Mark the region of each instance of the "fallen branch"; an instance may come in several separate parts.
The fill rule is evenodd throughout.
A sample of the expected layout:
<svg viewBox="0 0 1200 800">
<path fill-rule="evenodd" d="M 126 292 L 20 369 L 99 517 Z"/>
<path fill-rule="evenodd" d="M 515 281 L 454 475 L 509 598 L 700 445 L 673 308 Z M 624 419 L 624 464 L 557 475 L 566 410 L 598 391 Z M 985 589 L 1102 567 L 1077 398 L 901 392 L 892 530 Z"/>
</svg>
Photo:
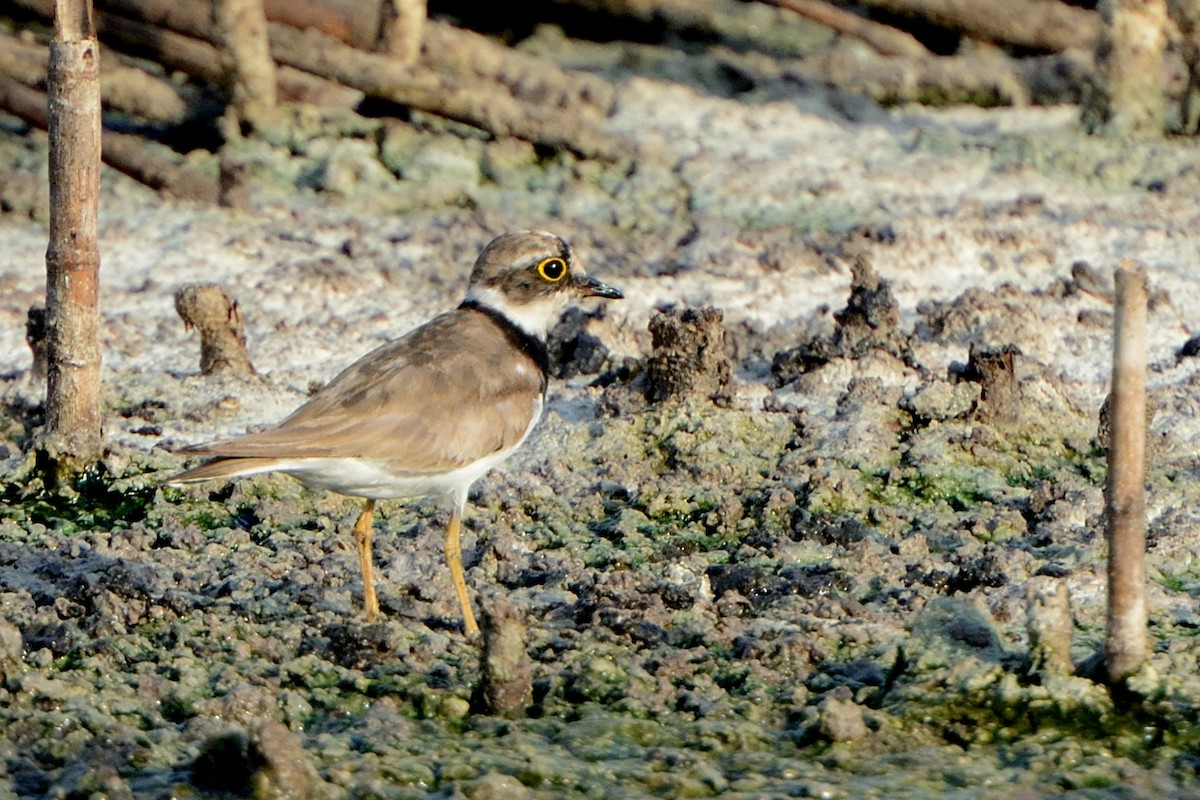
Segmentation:
<svg viewBox="0 0 1200 800">
<path fill-rule="evenodd" d="M 513 136 L 548 145 L 565 148 L 586 156 L 616 157 L 628 147 L 622 141 L 596 130 L 598 119 L 589 115 L 565 113 L 563 108 L 522 103 L 510 94 L 496 92 L 493 86 L 452 82 L 429 70 L 401 64 L 387 57 L 361 51 L 341 43 L 315 31 L 302 31 L 283 25 L 272 25 L 270 32 L 272 54 L 281 62 L 359 89 L 370 96 L 423 110 L 484 129 L 498 136 Z"/>
<path fill-rule="evenodd" d="M 907 33 L 885 25 L 871 21 L 821 0 L 764 0 L 770 4 L 793 12 L 843 35 L 858 39 L 869 45 L 882 55 L 918 57 L 929 56 L 930 52 L 914 37 Z"/>
<path fill-rule="evenodd" d="M 426 25 L 421 63 L 427 69 L 483 89 L 485 84 L 495 82 L 507 88 L 515 97 L 539 108 L 557 108 L 573 114 L 594 114 L 601 119 L 612 111 L 616 98 L 615 89 L 610 82 L 595 76 L 564 70 L 543 58 L 507 48 L 482 35 L 430 19 Z"/>
<path fill-rule="evenodd" d="M 1073 102 L 1079 99 L 1090 71 L 1090 59 L 1084 54 L 1075 52 L 1016 60 L 997 54 L 944 57 L 930 55 L 922 57 L 883 56 L 864 49 L 840 48 L 822 57 L 782 62 L 753 58 L 726 50 L 719 54 L 720 59 L 733 68 L 764 77 L 782 77 L 830 86 L 867 96 L 886 106 L 913 101 L 936 106 L 965 102 L 986 106 Z"/>
<path fill-rule="evenodd" d="M 429 19 L 424 26 L 420 65 L 441 77 L 502 84 L 514 95 L 561 108 L 578 102 L 599 113 L 608 114 L 616 95 L 610 83 L 594 76 L 567 71 L 542 58 L 505 47 L 484 36 Z M 271 24 L 272 47 L 277 38 L 287 36 L 282 27 L 321 33 L 324 40 L 345 44 L 369 54 L 375 51 L 380 35 L 380 0 L 264 0 L 264 10 Z M 204 3 L 178 3 L 171 0 L 100 0 L 99 5 L 112 11 L 203 40 L 211 40 L 211 27 Z M 273 48 L 272 53 L 277 60 L 283 60 Z"/>
<path fill-rule="evenodd" d="M 219 50 L 209 42 L 161 29 L 141 21 L 129 19 L 111 13 L 97 12 L 97 24 L 102 36 L 114 39 L 127 49 L 206 82 L 220 85 L 223 79 Z M 363 99 L 363 93 L 296 69 L 282 67 L 275 70 L 279 96 L 287 100 L 332 108 L 353 108 Z"/>
<path fill-rule="evenodd" d="M 615 155 L 625 149 L 622 143 L 595 131 L 615 103 L 615 89 L 602 78 L 566 71 L 541 58 L 509 49 L 483 36 L 431 20 L 425 23 L 421 58 L 411 66 L 372 52 L 379 37 L 379 0 L 269 0 L 263 5 L 269 20 L 270 51 L 277 62 L 359 90 L 369 95 L 479 127 L 499 136 L 511 135 L 589 155 Z M 206 38 L 212 35 L 204 4 L 184 4 L 161 0 L 103 0 L 99 5 L 191 37 Z M 189 58 L 190 67 L 176 67 L 209 82 L 221 81 L 213 60 Z M 112 21 L 102 14 L 99 21 L 104 35 L 112 29 Z M 143 41 L 151 42 L 153 27 L 141 31 Z M 159 48 L 165 58 L 176 48 Z M 17 0 L 23 4 L 45 0 Z"/>
<path fill-rule="evenodd" d="M 1046 52 L 1061 52 L 1070 48 L 1092 52 L 1100 33 L 1100 18 L 1095 12 L 1053 0 L 1007 0 L 1003 2 L 987 3 L 976 0 L 862 0 L 862 5 L 905 17 L 922 20 L 980 40 L 1029 48 Z"/>
<path fill-rule="evenodd" d="M 194 117 L 203 103 L 200 92 L 190 86 L 177 84 L 153 76 L 142 70 L 117 64 L 110 64 L 111 59 L 107 59 L 101 64 L 102 102 L 106 108 L 159 125 L 174 126 Z M 0 33 L 0 75 L 5 75 L 33 88 L 45 91 L 49 50 L 43 45 L 22 40 L 17 37 Z"/>
<path fill-rule="evenodd" d="M 150 143 L 134 135 L 105 130 L 101 132 L 103 162 L 153 189 L 160 190 L 179 198 L 215 202 L 218 198 L 217 182 L 191 168 L 172 162 L 173 152 L 168 148 Z M 0 76 L 0 107 L 30 125 L 45 130 L 49 127 L 46 111 L 48 100 L 46 94 L 31 88 L 9 77 Z"/>
<path fill-rule="evenodd" d="M 125 52 L 151 60 L 167 68 L 188 74 L 204 82 L 220 86 L 222 81 L 220 52 L 209 42 L 157 26 L 142 19 L 131 19 L 118 14 L 99 10 L 94 13 L 97 30 L 106 42 L 115 43 Z M 352 108 L 362 101 L 363 93 L 290 67 L 283 67 L 276 70 L 279 96 L 286 100 L 333 108 Z M 53 0 L 12 0 L 26 11 L 48 18 L 53 12 Z M 167 8 L 208 9 L 208 4 L 167 4 Z M 140 8 L 142 4 L 124 0 L 119 3 L 108 0 L 101 5 L 119 5 Z M 180 15 L 182 19 L 189 20 L 195 15 Z"/>
</svg>

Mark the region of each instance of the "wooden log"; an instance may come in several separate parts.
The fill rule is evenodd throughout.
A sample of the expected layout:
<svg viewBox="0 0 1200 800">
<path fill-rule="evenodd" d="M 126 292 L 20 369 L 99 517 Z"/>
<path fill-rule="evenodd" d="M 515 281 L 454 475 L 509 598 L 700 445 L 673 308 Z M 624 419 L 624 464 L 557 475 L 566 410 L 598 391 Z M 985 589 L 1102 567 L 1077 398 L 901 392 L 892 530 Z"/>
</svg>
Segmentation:
<svg viewBox="0 0 1200 800">
<path fill-rule="evenodd" d="M 158 145 L 131 134 L 106 131 L 103 136 L 105 163 L 156 191 L 161 191 L 176 198 L 216 204 L 220 195 L 218 181 L 195 169 L 176 162 L 174 152 L 165 146 Z"/>
<path fill-rule="evenodd" d="M 209 83 L 220 85 L 224 78 L 218 50 L 209 42 L 156 27 L 143 21 L 130 19 L 106 12 L 97 12 L 97 22 L 101 34 L 107 38 L 112 38 L 127 50 Z M 317 76 L 288 67 L 278 67 L 275 72 L 278 85 L 278 96 L 286 100 L 333 108 L 354 108 L 363 98 L 363 93 Z"/>
<path fill-rule="evenodd" d="M 609 113 L 616 95 L 610 83 L 595 76 L 570 72 L 544 59 L 508 48 L 485 36 L 430 19 L 423 28 L 421 62 L 429 70 L 448 78 L 458 78 L 475 83 L 482 81 L 502 83 L 513 95 L 562 108 L 577 102 L 601 114 Z M 264 0 L 264 12 L 272 24 L 272 48 L 279 33 L 278 25 L 325 34 L 326 38 L 368 52 L 375 51 L 380 35 L 380 0 Z M 100 0 L 100 7 L 200 39 L 211 39 L 211 27 L 202 3 L 178 3 L 173 0 Z M 24 3 L 38 0 L 17 0 Z"/>
<path fill-rule="evenodd" d="M 421 63 L 429 70 L 484 90 L 484 84 L 499 83 L 516 98 L 539 108 L 553 107 L 575 113 L 593 114 L 603 117 L 610 113 L 615 104 L 616 91 L 610 82 L 595 76 L 567 71 L 540 57 L 502 46 L 488 37 L 431 19 L 426 25 Z"/>
<path fill-rule="evenodd" d="M 48 487 L 68 486 L 98 463 L 103 455 L 99 291 L 100 259 L 97 234 L 101 132 L 99 49 L 91 19 L 90 0 L 58 0 L 55 11 L 55 34 L 51 46 L 47 81 L 49 149 L 50 220 L 46 264 L 47 373 L 46 428 L 37 447 L 41 477 Z"/>
</svg>

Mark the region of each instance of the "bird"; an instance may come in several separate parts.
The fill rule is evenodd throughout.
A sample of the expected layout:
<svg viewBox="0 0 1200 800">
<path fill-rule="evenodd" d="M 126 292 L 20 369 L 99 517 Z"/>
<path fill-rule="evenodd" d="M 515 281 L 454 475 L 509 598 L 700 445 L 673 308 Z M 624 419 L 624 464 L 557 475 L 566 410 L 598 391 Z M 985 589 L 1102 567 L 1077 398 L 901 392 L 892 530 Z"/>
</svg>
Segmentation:
<svg viewBox="0 0 1200 800">
<path fill-rule="evenodd" d="M 557 235 L 538 229 L 500 234 L 481 250 L 469 275 L 465 296 L 459 305 L 371 351 L 344 369 L 274 428 L 183 448 L 181 454 L 209 459 L 166 479 L 174 487 L 272 472 L 287 474 L 313 490 L 327 490 L 365 500 L 353 528 L 363 580 L 363 605 L 368 624 L 381 619 L 372 566 L 373 516 L 377 501 L 432 496 L 448 500 L 451 510 L 443 551 L 461 609 L 463 632 L 471 638 L 480 632 L 471 607 L 461 561 L 460 527 L 470 486 L 520 448 L 538 422 L 544 406 L 550 368 L 546 332 L 572 302 L 587 298 L 622 299 L 623 292 L 587 274 L 569 244 Z"/>
</svg>

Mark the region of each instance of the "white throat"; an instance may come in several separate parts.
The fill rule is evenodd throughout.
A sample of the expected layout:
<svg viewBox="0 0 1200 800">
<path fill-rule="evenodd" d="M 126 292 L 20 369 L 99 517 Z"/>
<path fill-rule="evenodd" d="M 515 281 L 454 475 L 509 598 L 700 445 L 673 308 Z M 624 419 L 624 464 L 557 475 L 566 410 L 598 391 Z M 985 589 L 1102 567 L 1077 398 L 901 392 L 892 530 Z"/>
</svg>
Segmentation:
<svg viewBox="0 0 1200 800">
<path fill-rule="evenodd" d="M 489 287 L 474 286 L 469 289 L 465 301 L 474 302 L 498 312 L 524 331 L 540 340 L 544 340 L 550 326 L 558 320 L 567 305 L 567 297 L 562 293 L 554 293 L 529 303 L 519 304 L 512 303 L 501 293 Z"/>
</svg>

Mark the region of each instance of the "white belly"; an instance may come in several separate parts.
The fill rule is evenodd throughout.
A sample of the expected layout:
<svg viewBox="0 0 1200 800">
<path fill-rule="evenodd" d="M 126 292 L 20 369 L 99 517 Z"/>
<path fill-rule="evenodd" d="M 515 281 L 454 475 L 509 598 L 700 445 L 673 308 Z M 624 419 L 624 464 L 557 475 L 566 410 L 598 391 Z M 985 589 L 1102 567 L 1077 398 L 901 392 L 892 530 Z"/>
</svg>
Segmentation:
<svg viewBox="0 0 1200 800">
<path fill-rule="evenodd" d="M 459 503 L 464 501 L 471 485 L 494 467 L 510 457 L 528 437 L 540 418 L 543 406 L 543 400 L 539 397 L 530 423 L 519 441 L 510 448 L 496 452 L 462 467 L 445 472 L 398 472 L 388 462 L 346 458 L 306 458 L 274 465 L 271 470 L 287 473 L 310 488 L 329 490 L 345 495 L 375 499 L 396 499 L 438 495 L 452 497 Z"/>
</svg>

